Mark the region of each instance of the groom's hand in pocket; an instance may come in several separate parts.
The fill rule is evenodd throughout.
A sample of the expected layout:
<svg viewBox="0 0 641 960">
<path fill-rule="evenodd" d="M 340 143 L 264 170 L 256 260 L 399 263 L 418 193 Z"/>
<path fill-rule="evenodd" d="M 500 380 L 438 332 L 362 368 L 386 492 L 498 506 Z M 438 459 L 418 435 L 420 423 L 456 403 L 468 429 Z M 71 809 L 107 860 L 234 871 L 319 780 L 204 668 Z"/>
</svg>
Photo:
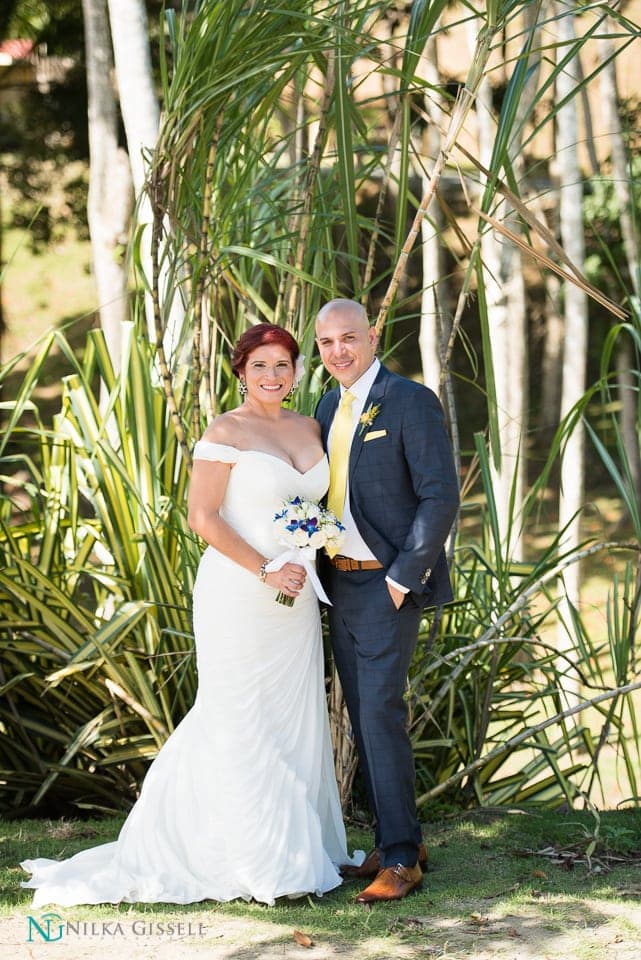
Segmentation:
<svg viewBox="0 0 641 960">
<path fill-rule="evenodd" d="M 399 609 L 403 602 L 405 598 L 406 594 L 402 591 L 398 589 L 392 584 L 388 581 L 386 581 L 387 588 L 389 592 L 393 602 L 397 610 Z"/>
</svg>

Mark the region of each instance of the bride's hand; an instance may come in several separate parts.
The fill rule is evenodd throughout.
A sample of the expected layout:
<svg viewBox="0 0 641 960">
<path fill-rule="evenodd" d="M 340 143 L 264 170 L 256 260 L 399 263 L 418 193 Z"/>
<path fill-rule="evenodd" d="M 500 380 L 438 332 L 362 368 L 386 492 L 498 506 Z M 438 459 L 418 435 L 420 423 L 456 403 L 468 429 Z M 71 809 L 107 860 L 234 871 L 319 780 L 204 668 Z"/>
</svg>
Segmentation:
<svg viewBox="0 0 641 960">
<path fill-rule="evenodd" d="M 271 586 L 287 595 L 296 598 L 301 591 L 304 585 L 307 576 L 304 567 L 298 564 L 288 562 L 284 564 L 281 569 L 268 573 L 264 581 Z"/>
</svg>

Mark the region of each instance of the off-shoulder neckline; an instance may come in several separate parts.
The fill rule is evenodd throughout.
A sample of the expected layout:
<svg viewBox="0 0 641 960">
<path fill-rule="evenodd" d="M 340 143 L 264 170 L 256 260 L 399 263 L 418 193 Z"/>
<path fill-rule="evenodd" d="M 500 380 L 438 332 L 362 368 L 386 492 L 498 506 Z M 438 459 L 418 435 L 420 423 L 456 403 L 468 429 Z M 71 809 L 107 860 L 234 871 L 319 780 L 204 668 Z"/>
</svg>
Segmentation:
<svg viewBox="0 0 641 960">
<path fill-rule="evenodd" d="M 205 440 L 201 440 L 197 443 L 212 447 L 221 448 L 232 452 L 236 455 L 245 454 L 250 454 L 266 456 L 271 459 L 283 464 L 297 473 L 301 476 L 305 476 L 310 473 L 326 460 L 325 452 L 318 461 L 305 471 L 301 471 L 288 461 L 267 451 L 252 448 L 246 449 L 237 448 L 231 445 Z"/>
</svg>

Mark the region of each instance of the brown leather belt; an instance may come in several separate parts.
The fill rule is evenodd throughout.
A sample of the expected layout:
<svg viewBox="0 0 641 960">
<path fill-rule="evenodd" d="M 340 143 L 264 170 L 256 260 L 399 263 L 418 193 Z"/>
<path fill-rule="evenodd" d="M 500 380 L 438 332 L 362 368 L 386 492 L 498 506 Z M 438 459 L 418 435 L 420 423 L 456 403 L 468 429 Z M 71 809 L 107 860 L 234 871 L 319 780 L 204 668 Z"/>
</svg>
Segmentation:
<svg viewBox="0 0 641 960">
<path fill-rule="evenodd" d="M 341 555 L 336 555 L 329 558 L 330 563 L 337 569 L 344 572 L 349 571 L 383 569 L 383 565 L 379 561 L 374 559 L 370 560 L 357 560 Z"/>
</svg>

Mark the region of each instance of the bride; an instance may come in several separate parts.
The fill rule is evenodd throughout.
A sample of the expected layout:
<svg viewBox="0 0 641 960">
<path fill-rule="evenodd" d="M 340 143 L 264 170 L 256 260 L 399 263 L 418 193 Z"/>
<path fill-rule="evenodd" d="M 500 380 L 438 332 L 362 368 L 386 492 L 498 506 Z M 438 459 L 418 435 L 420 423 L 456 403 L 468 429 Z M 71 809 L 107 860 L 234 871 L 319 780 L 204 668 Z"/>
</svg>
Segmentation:
<svg viewBox="0 0 641 960">
<path fill-rule="evenodd" d="M 225 901 L 240 897 L 272 904 L 277 897 L 326 892 L 342 883 L 336 866 L 349 861 L 334 772 L 324 689 L 320 617 L 317 599 L 303 566 L 289 562 L 273 573 L 266 570 L 270 559 L 281 553 L 272 522 L 282 500 L 298 495 L 318 500 L 327 490 L 329 473 L 317 422 L 280 406 L 294 386 L 299 349 L 294 337 L 278 326 L 262 322 L 242 335 L 231 358 L 244 400 L 238 408 L 215 419 L 195 447 L 189 498 L 189 524 L 208 544 L 199 567 L 194 590 L 193 611 L 199 686 L 193 707 L 167 741 L 148 771 L 139 797 L 116 841 L 85 850 L 63 862 L 41 859 L 25 861 L 21 866 L 33 876 L 22 885 L 36 889 L 32 906 L 126 901 L 188 903 L 208 899 Z M 296 599 L 291 607 L 275 601 L 278 591 Z"/>
</svg>

